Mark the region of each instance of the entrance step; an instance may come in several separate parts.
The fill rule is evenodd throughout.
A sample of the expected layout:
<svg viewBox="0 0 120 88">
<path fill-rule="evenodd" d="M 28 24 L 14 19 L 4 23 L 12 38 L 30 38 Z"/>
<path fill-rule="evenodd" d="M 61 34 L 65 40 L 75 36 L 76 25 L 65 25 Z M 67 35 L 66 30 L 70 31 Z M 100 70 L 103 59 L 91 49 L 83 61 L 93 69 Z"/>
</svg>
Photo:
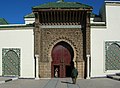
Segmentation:
<svg viewBox="0 0 120 88">
<path fill-rule="evenodd" d="M 116 75 L 120 76 L 120 73 L 116 73 Z"/>
<path fill-rule="evenodd" d="M 0 77 L 0 84 L 14 80 L 17 80 L 19 78 L 15 77 Z"/>
<path fill-rule="evenodd" d="M 109 78 L 120 81 L 120 73 L 118 73 L 111 75 L 107 75 L 107 78 Z"/>
</svg>

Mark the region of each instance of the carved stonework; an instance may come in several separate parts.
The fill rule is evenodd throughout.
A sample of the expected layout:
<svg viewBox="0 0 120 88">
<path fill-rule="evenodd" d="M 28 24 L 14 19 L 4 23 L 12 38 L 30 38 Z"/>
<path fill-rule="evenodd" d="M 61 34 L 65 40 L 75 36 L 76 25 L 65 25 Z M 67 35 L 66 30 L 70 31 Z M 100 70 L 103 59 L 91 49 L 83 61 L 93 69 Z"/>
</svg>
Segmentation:
<svg viewBox="0 0 120 88">
<path fill-rule="evenodd" d="M 35 24 L 35 28 L 34 32 L 35 36 L 35 54 L 38 54 L 39 56 L 39 76 L 42 77 L 51 77 L 51 66 L 52 58 L 51 53 L 54 46 L 60 42 L 65 42 L 71 46 L 73 50 L 74 55 L 73 60 L 73 61 L 75 65 L 78 70 L 78 77 L 83 78 L 84 78 L 87 70 L 86 69 L 87 64 L 86 63 L 86 55 L 89 54 L 90 54 L 90 23 L 89 14 L 87 14 L 86 17 L 85 21 L 86 23 L 82 22 L 84 23 L 82 24 L 78 27 L 78 25 L 73 25 L 72 23 L 71 29 L 69 25 L 51 25 L 48 27 L 47 27 L 48 25 L 44 25 L 37 23 Z M 67 28 L 62 28 L 62 26 L 64 26 Z M 81 26 L 82 28 L 79 27 Z M 58 28 L 56 27 L 58 26 Z"/>
<path fill-rule="evenodd" d="M 90 55 L 90 12 L 87 13 L 86 22 L 87 20 L 86 27 L 86 55 Z"/>
<path fill-rule="evenodd" d="M 39 24 L 35 24 L 34 33 L 35 37 L 34 35 L 35 41 L 34 39 L 35 43 L 35 54 L 40 54 L 40 40 L 41 36 L 40 38 L 41 32 L 42 31 L 38 28 L 40 28 Z"/>
<path fill-rule="evenodd" d="M 61 41 L 65 41 L 66 42 L 72 46 L 73 46 L 76 53 L 76 55 L 75 62 L 76 60 L 80 61 L 83 60 L 82 53 L 83 55 L 82 50 L 83 45 L 82 43 L 83 39 L 82 41 L 82 33 L 80 29 L 50 29 L 46 28 L 48 29 L 42 29 L 42 56 L 41 61 L 50 61 L 51 58 L 48 57 L 50 52 L 50 50 L 52 47 L 53 46 L 57 43 Z"/>
<path fill-rule="evenodd" d="M 35 37 L 35 54 L 38 54 L 39 56 L 39 73 L 40 77 L 55 77 L 50 74 L 54 75 L 54 68 L 56 64 L 53 64 L 52 61 L 52 55 L 51 57 L 52 49 L 54 48 L 58 45 L 60 44 L 64 46 L 68 46 L 65 48 L 71 48 L 70 53 L 72 57 L 71 59 L 71 63 L 69 63 L 69 67 L 73 67 L 72 64 L 73 61 L 74 63 L 79 72 L 78 77 L 83 78 L 86 76 L 87 71 L 86 67 L 87 67 L 86 59 L 86 55 L 90 55 L 90 14 L 92 10 L 92 7 L 90 6 L 81 6 L 81 4 L 75 3 L 73 3 L 74 7 L 69 7 L 69 4 L 65 2 L 60 4 L 64 6 L 63 7 L 61 7 L 61 6 L 57 8 L 54 5 L 49 7 L 48 4 L 45 4 L 44 7 L 40 6 L 33 7 L 33 12 L 35 16 L 35 28 L 34 33 Z M 59 60 L 64 57 L 60 57 L 62 58 L 58 58 L 58 60 Z M 60 66 L 60 62 L 59 65 L 57 62 L 58 67 Z M 53 3 L 57 5 L 59 3 Z M 70 73 L 71 71 L 71 69 L 69 68 Z M 61 2 L 65 0 L 60 0 Z M 59 50 L 58 48 L 58 52 L 60 52 Z M 66 5 L 67 5 L 68 5 L 67 8 Z M 57 53 L 57 51 L 54 52 Z M 65 56 L 63 55 L 62 55 L 60 56 Z M 64 71 L 62 70 L 61 70 L 59 71 Z M 68 77 L 66 76 L 65 76 L 63 77 Z M 65 4 L 65 9 L 64 7 Z M 55 55 L 57 55 L 56 53 Z M 61 75 L 60 77 L 62 77 Z M 62 53 L 62 50 L 61 51 Z M 67 67 L 66 68 L 67 70 Z M 66 74 L 67 76 L 67 73 Z"/>
<path fill-rule="evenodd" d="M 79 77 L 83 78 L 84 76 L 84 66 L 83 62 L 84 64 L 83 51 L 83 34 L 81 29 L 79 28 L 73 28 L 75 29 L 71 28 L 46 28 L 42 29 L 38 29 L 41 31 L 41 36 L 39 32 L 40 31 L 35 31 L 37 32 L 35 38 L 37 39 L 35 39 L 36 41 L 35 46 L 36 44 L 35 48 L 37 53 L 39 51 L 40 58 L 39 59 L 40 63 L 39 61 L 39 69 L 40 77 L 46 77 L 51 74 L 51 63 L 52 59 L 51 56 L 51 52 L 54 46 L 55 45 L 59 42 L 63 41 L 69 43 L 67 44 L 71 45 L 74 51 L 74 56 L 73 60 L 77 67 L 80 72 L 79 75 Z M 45 68 L 47 62 L 48 64 L 47 66 L 50 68 L 46 69 Z M 46 74 L 43 74 L 44 73 Z"/>
</svg>

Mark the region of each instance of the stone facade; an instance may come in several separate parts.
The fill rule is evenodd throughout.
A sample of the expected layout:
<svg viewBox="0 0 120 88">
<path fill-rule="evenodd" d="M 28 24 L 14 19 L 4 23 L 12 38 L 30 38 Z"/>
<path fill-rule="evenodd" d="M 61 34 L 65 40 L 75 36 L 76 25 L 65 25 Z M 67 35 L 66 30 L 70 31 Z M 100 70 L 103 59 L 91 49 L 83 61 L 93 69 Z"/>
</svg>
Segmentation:
<svg viewBox="0 0 120 88">
<path fill-rule="evenodd" d="M 83 41 L 84 37 L 83 39 L 84 34 L 82 30 L 83 29 L 77 28 L 40 28 L 40 25 L 38 29 L 36 29 L 38 28 L 34 29 L 38 31 L 35 31 L 35 52 L 37 55 L 38 53 L 40 57 L 39 60 L 39 76 L 44 78 L 51 77 L 51 63 L 52 59 L 51 54 L 53 47 L 58 43 L 62 41 L 63 41 L 69 44 L 72 48 L 74 52 L 74 56 L 73 61 L 75 63 L 75 67 L 77 68 L 79 73 L 78 77 L 80 78 L 84 78 L 85 74 L 84 76 L 85 68 L 85 59 L 86 59 L 83 54 L 84 50 L 83 51 L 84 44 L 83 46 Z"/>
</svg>

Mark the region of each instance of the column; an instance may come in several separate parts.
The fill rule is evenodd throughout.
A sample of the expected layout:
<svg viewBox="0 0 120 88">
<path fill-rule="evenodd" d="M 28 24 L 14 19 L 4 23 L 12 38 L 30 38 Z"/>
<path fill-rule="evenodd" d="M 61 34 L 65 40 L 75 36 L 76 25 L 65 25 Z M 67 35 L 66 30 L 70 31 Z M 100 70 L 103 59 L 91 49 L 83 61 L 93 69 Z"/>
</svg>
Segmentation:
<svg viewBox="0 0 120 88">
<path fill-rule="evenodd" d="M 40 22 L 39 18 L 40 19 L 39 17 L 39 13 L 35 13 L 36 18 L 35 16 L 35 22 L 34 35 L 34 42 L 35 42 L 34 46 L 35 50 L 35 54 L 38 54 L 39 56 L 40 52 L 40 37 L 41 35 L 40 24 L 39 20 Z"/>
<path fill-rule="evenodd" d="M 90 79 L 90 55 L 87 55 L 87 79 Z"/>
<path fill-rule="evenodd" d="M 35 72 L 36 70 L 35 75 L 36 75 L 35 79 L 39 79 L 39 64 L 38 63 L 39 55 L 35 55 L 35 64 L 36 62 L 35 67 Z"/>
<path fill-rule="evenodd" d="M 90 53 L 90 35 L 91 37 L 90 32 L 90 13 L 89 10 L 86 14 L 86 55 L 89 55 Z"/>
</svg>

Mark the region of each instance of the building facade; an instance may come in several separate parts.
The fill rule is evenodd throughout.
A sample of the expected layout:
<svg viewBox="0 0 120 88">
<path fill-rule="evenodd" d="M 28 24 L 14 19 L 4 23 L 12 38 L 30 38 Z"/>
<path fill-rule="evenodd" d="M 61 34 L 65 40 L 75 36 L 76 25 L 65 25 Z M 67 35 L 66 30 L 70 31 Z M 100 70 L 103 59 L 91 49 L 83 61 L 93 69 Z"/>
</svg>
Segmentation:
<svg viewBox="0 0 120 88">
<path fill-rule="evenodd" d="M 71 71 L 74 65 L 78 70 L 79 72 L 78 76 L 83 79 L 86 75 L 86 55 L 91 53 L 90 52 L 90 14 L 92 10 L 92 7 L 79 3 L 71 2 L 67 2 L 59 1 L 57 2 L 53 2 L 45 4 L 38 6 L 33 7 L 33 12 L 35 15 L 35 27 L 34 31 L 35 35 L 35 54 L 38 54 L 39 56 L 39 77 L 55 77 L 55 69 L 58 69 L 58 77 L 70 77 L 71 75 Z"/>
<path fill-rule="evenodd" d="M 95 23 L 98 24 L 102 24 L 98 26 L 98 25 L 91 26 L 91 75 L 92 77 L 105 76 L 111 74 L 119 73 L 120 72 L 120 68 L 119 63 L 120 58 L 119 54 L 120 50 L 119 45 L 120 47 L 119 40 L 120 42 L 119 30 L 120 32 L 119 28 L 120 28 L 119 22 L 120 23 L 119 21 L 120 17 L 119 18 L 120 11 L 119 13 L 120 5 L 119 1 L 105 1 L 105 4 L 103 8 L 102 6 L 101 12 L 101 16 L 103 21 Z M 97 69 L 96 67 L 97 64 Z"/>
<path fill-rule="evenodd" d="M 65 2 L 61 0 L 60 1 L 43 4 L 32 8 L 32 13 L 25 16 L 25 24 L 21 24 L 13 25 L 7 23 L 4 19 L 0 19 L 0 43 L 1 41 L 0 48 L 0 76 L 16 76 L 20 78 L 49 78 L 58 77 L 62 78 L 71 76 L 71 71 L 74 66 L 78 69 L 78 78 L 82 78 L 99 77 L 107 76 L 109 74 L 114 74 L 120 72 L 120 67 L 119 63 L 120 59 L 120 54 L 119 56 L 120 48 L 119 27 L 119 18 L 120 20 L 119 13 L 120 5 L 119 1 L 105 1 L 105 3 L 101 9 L 99 15 L 92 14 L 92 7 L 87 5 L 75 2 Z"/>
<path fill-rule="evenodd" d="M 19 25 L 13 25 L 15 24 L 11 25 L 7 24 L 8 25 L 3 24 L 5 25 L 0 25 L 0 43 L 1 41 L 0 48 L 0 76 L 14 76 L 24 78 L 34 78 L 35 76 L 34 53 L 34 38 L 33 27 L 30 27 L 23 24 L 24 25 L 17 24 Z"/>
</svg>

